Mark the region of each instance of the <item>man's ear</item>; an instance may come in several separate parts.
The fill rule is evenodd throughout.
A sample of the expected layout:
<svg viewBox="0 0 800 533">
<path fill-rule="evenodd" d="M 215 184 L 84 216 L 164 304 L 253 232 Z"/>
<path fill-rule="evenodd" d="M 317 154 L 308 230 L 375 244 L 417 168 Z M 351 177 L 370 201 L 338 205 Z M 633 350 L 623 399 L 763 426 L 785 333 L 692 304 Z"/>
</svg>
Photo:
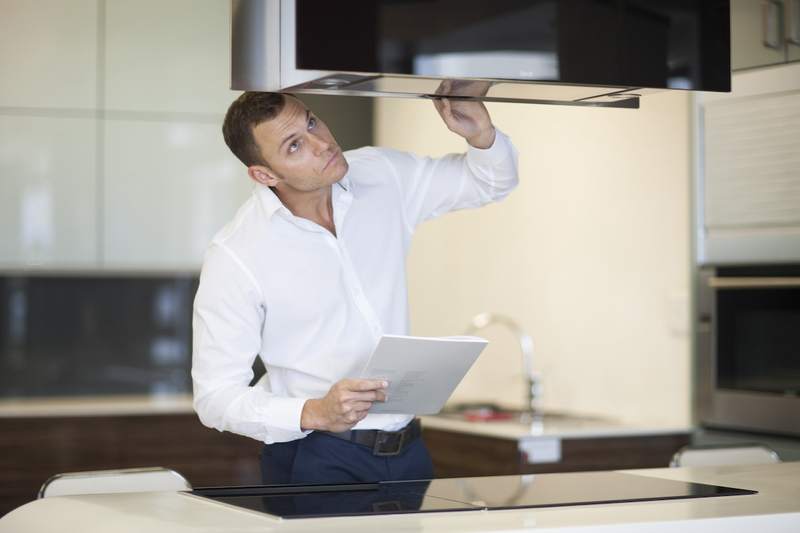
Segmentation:
<svg viewBox="0 0 800 533">
<path fill-rule="evenodd" d="M 253 181 L 271 187 L 275 187 L 281 180 L 267 167 L 262 165 L 252 165 L 248 167 L 248 174 Z"/>
</svg>

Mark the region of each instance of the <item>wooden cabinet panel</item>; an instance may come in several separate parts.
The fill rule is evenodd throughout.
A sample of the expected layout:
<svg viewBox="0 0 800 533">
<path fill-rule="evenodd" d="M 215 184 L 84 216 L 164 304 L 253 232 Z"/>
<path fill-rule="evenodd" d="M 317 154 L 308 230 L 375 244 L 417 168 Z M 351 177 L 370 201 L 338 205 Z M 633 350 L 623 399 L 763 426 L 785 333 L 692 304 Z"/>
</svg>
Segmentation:
<svg viewBox="0 0 800 533">
<path fill-rule="evenodd" d="M 254 440 L 229 433 L 221 433 L 203 426 L 194 414 L 179 415 L 152 415 L 105 417 L 37 418 L 6 418 L 0 424 L 0 516 L 35 498 L 40 487 L 51 475 L 64 472 L 155 466 L 171 468 L 181 473 L 195 486 L 257 484 L 261 481 L 259 455 L 262 444 Z"/>
<path fill-rule="evenodd" d="M 452 477 L 602 470 L 667 467 L 674 452 L 690 442 L 690 435 L 686 433 L 658 435 L 565 439 L 561 441 L 561 462 L 528 464 L 519 451 L 515 440 L 489 437 L 425 428 L 423 435 L 432 457 L 436 477 Z"/>
</svg>

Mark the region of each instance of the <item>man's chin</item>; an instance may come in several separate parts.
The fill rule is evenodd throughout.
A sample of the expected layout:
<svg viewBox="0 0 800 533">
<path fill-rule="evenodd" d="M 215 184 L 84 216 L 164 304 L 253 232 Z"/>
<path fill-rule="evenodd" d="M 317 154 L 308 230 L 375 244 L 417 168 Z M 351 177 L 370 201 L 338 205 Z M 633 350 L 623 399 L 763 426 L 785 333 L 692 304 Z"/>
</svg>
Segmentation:
<svg viewBox="0 0 800 533">
<path fill-rule="evenodd" d="M 335 175 L 333 181 L 335 183 L 339 182 L 347 173 L 349 169 L 349 165 L 347 161 L 342 157 L 342 163 L 338 165 L 335 171 Z"/>
</svg>

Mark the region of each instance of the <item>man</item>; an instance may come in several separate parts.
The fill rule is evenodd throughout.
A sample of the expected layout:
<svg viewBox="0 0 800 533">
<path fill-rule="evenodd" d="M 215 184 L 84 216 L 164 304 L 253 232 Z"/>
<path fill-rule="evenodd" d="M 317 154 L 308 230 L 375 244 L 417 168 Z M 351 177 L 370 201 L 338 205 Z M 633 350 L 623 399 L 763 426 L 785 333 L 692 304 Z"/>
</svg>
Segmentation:
<svg viewBox="0 0 800 533">
<path fill-rule="evenodd" d="M 448 128 L 468 141 L 468 153 L 433 159 L 382 148 L 366 147 L 343 154 L 324 122 L 294 97 L 278 93 L 242 93 L 229 109 L 222 128 L 226 143 L 246 167 L 256 189 L 229 224 L 214 237 L 205 257 L 194 309 L 194 348 L 193 359 L 194 407 L 204 425 L 250 437 L 265 443 L 261 457 L 263 483 L 326 483 L 433 478 L 431 462 L 413 415 L 368 414 L 373 402 L 385 401 L 387 382 L 357 379 L 382 334 L 408 334 L 405 258 L 414 229 L 420 222 L 456 209 L 475 207 L 504 198 L 517 184 L 516 151 L 504 135 L 496 131 L 482 102 L 440 99 L 434 104 Z M 252 365 L 259 355 L 268 373 L 252 387 Z"/>
</svg>

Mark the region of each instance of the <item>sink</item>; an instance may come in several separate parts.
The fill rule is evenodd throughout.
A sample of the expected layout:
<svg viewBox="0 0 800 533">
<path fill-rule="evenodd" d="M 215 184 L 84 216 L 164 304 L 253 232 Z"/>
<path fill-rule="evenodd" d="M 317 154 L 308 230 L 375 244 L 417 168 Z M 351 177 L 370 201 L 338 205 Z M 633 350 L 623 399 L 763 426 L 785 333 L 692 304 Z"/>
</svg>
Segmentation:
<svg viewBox="0 0 800 533">
<path fill-rule="evenodd" d="M 459 404 L 447 407 L 436 416 L 451 419 L 462 420 L 472 422 L 505 422 L 518 423 L 526 425 L 541 423 L 547 421 L 604 421 L 601 418 L 555 411 L 533 411 L 521 409 L 509 408 L 490 403 L 477 403 L 475 404 Z"/>
<path fill-rule="evenodd" d="M 501 422 L 507 422 L 521 424 L 528 426 L 535 425 L 540 425 L 546 422 L 578 422 L 587 423 L 609 422 L 605 418 L 555 411 L 531 411 L 520 409 L 509 408 L 490 403 L 476 403 L 474 404 L 458 404 L 446 407 L 436 416 L 453 420 L 463 420 L 469 422 L 482 422 L 486 423 Z"/>
</svg>

